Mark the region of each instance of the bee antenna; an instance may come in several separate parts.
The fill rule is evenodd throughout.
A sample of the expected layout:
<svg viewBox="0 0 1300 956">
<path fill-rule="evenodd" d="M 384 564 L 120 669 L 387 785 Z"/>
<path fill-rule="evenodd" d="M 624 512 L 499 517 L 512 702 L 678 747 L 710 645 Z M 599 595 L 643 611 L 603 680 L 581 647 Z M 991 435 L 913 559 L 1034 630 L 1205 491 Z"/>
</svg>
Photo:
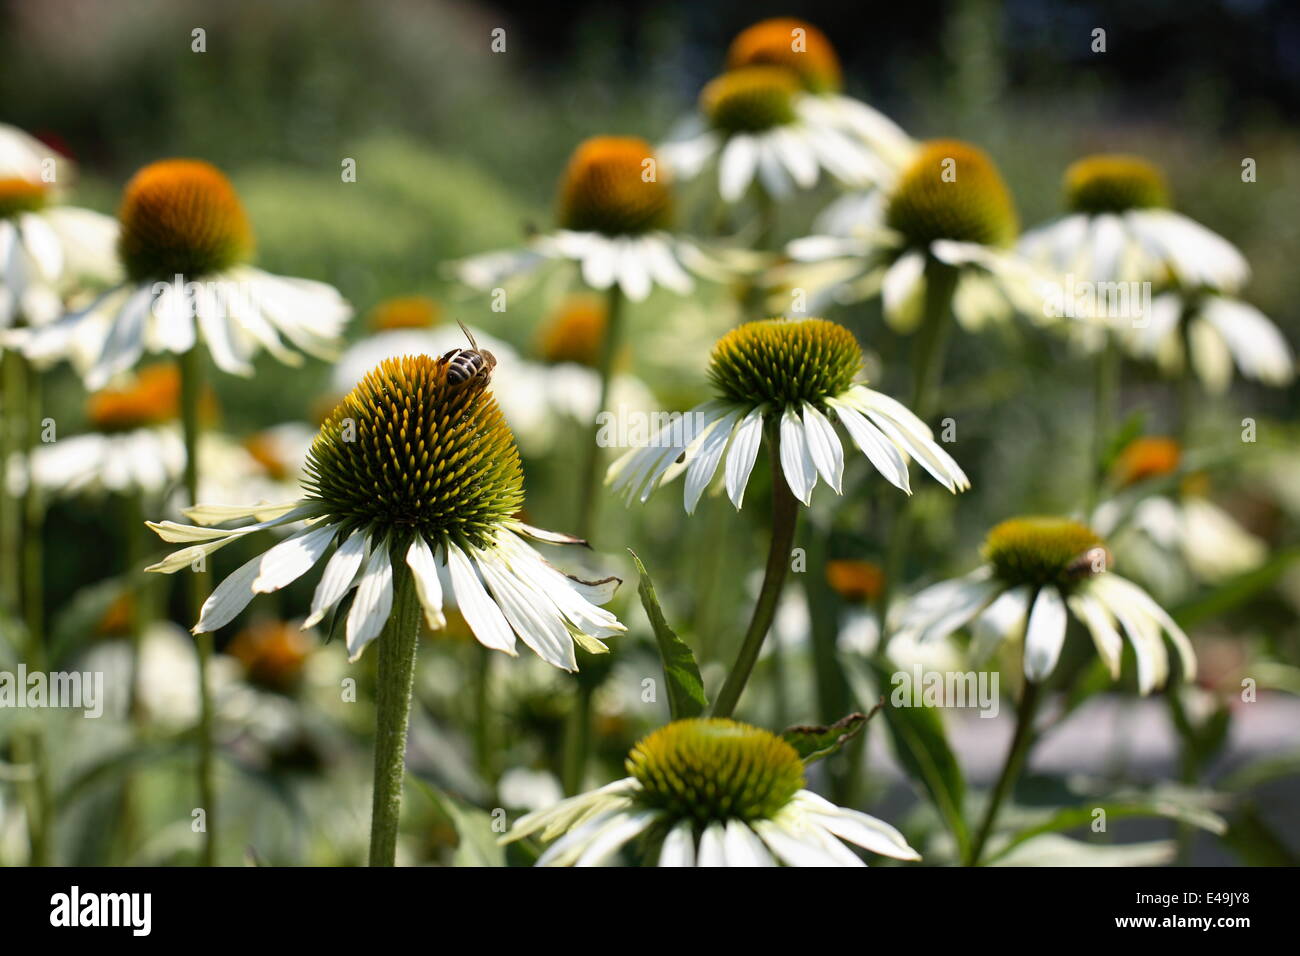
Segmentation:
<svg viewBox="0 0 1300 956">
<path fill-rule="evenodd" d="M 477 344 L 472 334 L 469 329 L 461 320 L 457 319 L 457 323 L 467 338 L 470 343 L 472 348 L 477 351 Z"/>
</svg>

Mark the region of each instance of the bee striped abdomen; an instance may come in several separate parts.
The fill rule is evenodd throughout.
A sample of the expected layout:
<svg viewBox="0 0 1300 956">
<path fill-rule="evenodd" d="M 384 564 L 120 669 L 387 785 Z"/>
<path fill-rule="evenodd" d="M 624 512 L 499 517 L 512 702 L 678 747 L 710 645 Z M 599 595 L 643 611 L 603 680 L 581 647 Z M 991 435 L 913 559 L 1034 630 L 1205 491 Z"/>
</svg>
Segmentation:
<svg viewBox="0 0 1300 956">
<path fill-rule="evenodd" d="M 491 354 L 472 349 L 455 349 L 444 354 L 443 359 L 448 363 L 447 380 L 452 386 L 458 386 L 480 375 L 488 377 L 496 363 Z"/>
</svg>

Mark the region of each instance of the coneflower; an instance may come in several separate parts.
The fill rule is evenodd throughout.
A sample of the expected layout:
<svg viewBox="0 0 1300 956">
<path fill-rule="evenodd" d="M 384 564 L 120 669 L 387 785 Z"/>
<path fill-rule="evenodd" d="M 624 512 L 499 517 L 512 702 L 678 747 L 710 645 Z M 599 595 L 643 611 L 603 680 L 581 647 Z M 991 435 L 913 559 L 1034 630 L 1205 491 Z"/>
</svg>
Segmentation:
<svg viewBox="0 0 1300 956">
<path fill-rule="evenodd" d="M 309 522 L 305 528 L 235 570 L 204 602 L 195 632 L 208 633 L 232 621 L 257 594 L 277 591 L 303 575 L 334 547 L 314 595 L 306 627 L 322 621 L 331 611 L 347 620 L 343 630 L 350 660 L 358 659 L 367 645 L 379 638 L 379 684 L 375 798 L 371 862 L 393 863 L 411 683 L 420 618 L 434 630 L 445 626 L 444 602 L 454 602 L 482 645 L 514 656 L 517 638 L 553 666 L 576 671 L 575 642 L 593 654 L 605 651 L 602 639 L 622 634 L 624 626 L 600 606 L 611 598 L 618 579 L 586 582 L 561 574 L 528 543 L 582 544 L 578 539 L 536 529 L 516 516 L 523 503 L 522 469 L 513 438 L 482 374 L 460 382 L 448 378 L 449 359 L 421 355 L 385 360 L 348 394 L 323 424 L 308 456 L 303 498 L 274 508 L 197 507 L 186 513 L 199 525 L 150 524 L 165 541 L 190 544 L 150 569 L 169 574 L 251 533 L 297 521 Z M 228 531 L 209 526 L 224 521 L 270 514 L 274 517 Z"/>
</svg>

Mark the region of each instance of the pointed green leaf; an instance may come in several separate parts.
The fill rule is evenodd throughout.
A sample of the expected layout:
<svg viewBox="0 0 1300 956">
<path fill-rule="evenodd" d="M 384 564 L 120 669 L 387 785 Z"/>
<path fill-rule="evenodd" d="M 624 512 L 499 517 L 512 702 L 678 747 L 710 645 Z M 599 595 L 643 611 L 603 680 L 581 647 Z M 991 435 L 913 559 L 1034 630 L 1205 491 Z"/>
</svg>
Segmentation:
<svg viewBox="0 0 1300 956">
<path fill-rule="evenodd" d="M 835 753 L 862 731 L 871 717 L 881 709 L 883 702 L 868 714 L 854 712 L 829 725 L 803 725 L 789 727 L 781 733 L 782 738 L 794 747 L 806 766 Z"/>
<path fill-rule="evenodd" d="M 699 669 L 691 649 L 668 625 L 657 598 L 651 578 L 637 555 L 630 550 L 639 576 L 639 595 L 655 636 L 663 663 L 671 716 L 674 720 L 699 716 L 704 713 L 708 703 Z"/>
</svg>

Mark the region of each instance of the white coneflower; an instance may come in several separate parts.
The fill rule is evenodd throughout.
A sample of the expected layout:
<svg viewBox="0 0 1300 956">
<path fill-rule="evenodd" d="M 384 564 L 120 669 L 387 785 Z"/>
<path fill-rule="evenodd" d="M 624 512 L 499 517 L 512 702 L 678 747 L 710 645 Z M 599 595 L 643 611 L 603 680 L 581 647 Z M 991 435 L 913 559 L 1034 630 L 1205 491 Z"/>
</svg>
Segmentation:
<svg viewBox="0 0 1300 956">
<path fill-rule="evenodd" d="M 1083 158 L 1069 167 L 1065 175 L 1066 202 L 1070 212 L 1066 217 L 1026 232 L 1019 244 L 1026 254 L 1045 261 L 1062 274 L 1073 274 L 1094 281 L 1157 280 L 1169 273 L 1180 283 L 1231 291 L 1240 287 L 1249 277 L 1249 267 L 1239 251 L 1226 240 L 1187 217 L 1169 209 L 1169 191 L 1161 170 L 1140 157 L 1104 154 Z"/>
<path fill-rule="evenodd" d="M 1235 297 L 1251 274 L 1243 255 L 1227 240 L 1170 208 L 1170 194 L 1162 170 L 1142 158 L 1122 155 L 1094 155 L 1075 162 L 1064 175 L 1068 216 L 1025 233 L 1019 247 L 1027 255 L 1062 273 L 1093 282 L 1149 282 L 1158 290 L 1145 313 L 1112 315 L 1077 305 L 1072 314 L 1085 322 L 1078 330 L 1085 348 L 1096 348 L 1107 332 L 1115 333 L 1126 350 L 1137 357 L 1153 360 L 1168 374 L 1194 372 L 1211 391 L 1221 392 L 1230 384 L 1234 363 L 1244 376 L 1272 385 L 1286 385 L 1295 378 L 1295 355 L 1281 332 L 1261 311 Z"/>
<path fill-rule="evenodd" d="M 1096 508 L 1090 525 L 1113 542 L 1117 554 L 1145 555 L 1146 580 L 1154 586 L 1161 584 L 1171 592 L 1190 577 L 1214 584 L 1262 565 L 1268 556 L 1267 543 L 1241 526 L 1233 516 L 1205 496 L 1207 480 L 1198 474 L 1185 475 L 1171 493 L 1143 494 L 1146 483 L 1175 475 L 1183 458 L 1179 442 L 1167 437 L 1152 436 L 1135 439 L 1122 450 L 1111 471 L 1115 494 Z"/>
<path fill-rule="evenodd" d="M 451 264 L 452 275 L 473 289 L 490 290 L 513 278 L 529 274 L 548 262 L 567 260 L 577 264 L 584 285 L 596 290 L 618 289 L 632 301 L 643 301 L 657 285 L 684 296 L 695 288 L 690 272 L 707 266 L 704 255 L 692 242 L 672 232 L 674 206 L 667 171 L 657 166 L 656 154 L 650 144 L 636 137 L 601 137 L 589 138 L 574 151 L 561 183 L 556 229 L 531 238 L 524 247 L 471 257 Z"/>
<path fill-rule="evenodd" d="M 59 204 L 56 184 L 43 180 L 41 167 L 51 152 L 16 130 L 0 127 L 0 335 L 20 320 L 29 326 L 44 326 L 61 316 L 65 299 L 76 292 L 115 282 L 120 272 L 113 252 L 118 230 L 113 218 L 95 212 Z M 26 341 L 23 333 L 10 333 L 0 342 L 19 347 Z M 38 155 L 28 155 L 28 149 L 41 149 Z"/>
<path fill-rule="evenodd" d="M 727 203 L 739 202 L 756 181 L 768 198 L 779 201 L 816 185 L 825 171 L 846 188 L 862 187 L 890 174 L 888 168 L 865 143 L 845 132 L 841 124 L 828 120 L 825 104 L 804 89 L 798 74 L 782 66 L 756 65 L 739 67 L 715 78 L 700 93 L 700 115 L 685 123 L 658 149 L 674 174 L 692 179 L 712 164 L 716 164 L 719 196 Z"/>
<path fill-rule="evenodd" d="M 837 420 L 854 443 L 889 482 L 910 493 L 907 461 L 912 457 L 953 493 L 970 487 L 962 468 L 933 440 L 931 430 L 902 404 L 855 381 L 862 368 L 862 352 L 850 331 L 834 322 L 812 318 L 800 320 L 771 319 L 746 323 L 724 336 L 714 347 L 709 374 L 718 395 L 667 426 L 645 446 L 628 452 L 611 466 L 605 480 L 629 499 L 646 500 L 660 483 L 685 472 L 684 505 L 690 514 L 725 458 L 725 486 L 732 503 L 739 509 L 766 428 L 770 441 L 778 442 L 780 470 L 793 495 L 807 506 L 819 477 L 841 494 L 845 452 L 832 422 Z"/>
<path fill-rule="evenodd" d="M 802 107 L 810 120 L 820 126 L 838 127 L 867 145 L 886 168 L 898 169 L 908 162 L 916 147 L 914 141 L 893 121 L 868 105 L 842 93 L 842 73 L 838 56 L 831 42 L 821 30 L 809 23 L 795 18 L 779 17 L 761 21 L 747 28 L 735 37 L 727 51 L 727 70 L 760 65 L 778 66 L 794 71 L 809 96 Z"/>
<path fill-rule="evenodd" d="M 1211 393 L 1223 393 L 1232 382 L 1234 366 L 1245 377 L 1271 386 L 1285 386 L 1296 379 L 1296 354 L 1277 326 L 1256 307 L 1231 296 L 1203 290 L 1169 290 L 1153 297 L 1148 318 L 1142 324 L 1127 323 L 1118 329 L 1122 340 L 1134 356 L 1154 361 L 1169 376 L 1192 372 Z"/>
<path fill-rule="evenodd" d="M 502 841 L 513 841 L 540 831 L 541 840 L 554 841 L 537 862 L 542 866 L 597 866 L 613 862 L 628 845 L 639 840 L 638 858 L 664 866 L 864 866 L 864 862 L 842 840 L 877 854 L 901 860 L 920 860 L 920 856 L 894 827 L 864 813 L 840 807 L 805 789 L 804 763 L 791 745 L 768 731 L 725 719 L 678 720 L 648 735 L 633 748 L 626 762 L 629 777 L 522 817 Z"/>
<path fill-rule="evenodd" d="M 605 649 L 601 641 L 626 630 L 613 615 L 598 606 L 611 598 L 618 579 L 587 583 L 560 574 L 528 544 L 528 539 L 554 544 L 581 543 L 574 539 L 535 528 L 514 517 L 523 501 L 521 464 L 511 434 L 481 375 L 459 384 L 448 381 L 448 360 L 419 356 L 387 360 L 363 379 L 324 422 L 308 457 L 305 498 L 275 507 L 197 506 L 186 513 L 199 527 L 166 522 L 151 525 L 165 541 L 190 544 L 150 569 L 170 574 L 250 533 L 296 521 L 309 521 L 308 526 L 232 573 L 205 602 L 195 632 L 210 632 L 233 620 L 257 594 L 277 591 L 304 574 L 337 544 L 314 595 L 308 626 L 316 624 L 357 589 L 347 613 L 346 644 L 353 661 L 378 636 L 394 609 L 394 579 L 411 574 L 426 622 L 434 629 L 444 626 L 443 600 L 455 602 L 481 644 L 514 655 L 517 637 L 552 665 L 575 671 L 574 641 L 595 653 Z M 229 530 L 206 526 L 229 520 L 272 513 L 270 519 Z"/>
<path fill-rule="evenodd" d="M 972 623 L 976 661 L 986 658 L 1002 641 L 1024 639 L 1023 662 L 1025 678 L 1036 685 L 1047 679 L 1055 669 L 1063 644 L 1071 615 L 1088 629 L 1098 653 L 1114 679 L 1119 677 L 1123 644 L 1120 634 L 1121 627 L 1136 655 L 1138 687 L 1144 696 L 1167 682 L 1170 661 L 1161 637 L 1166 634 L 1178 653 L 1185 681 L 1195 677 L 1196 660 L 1189 640 L 1171 616 L 1140 587 L 1109 569 L 1111 558 L 1103 539 L 1087 526 L 1066 518 L 1027 517 L 1008 520 L 991 529 L 984 547 L 985 564 L 965 576 L 936 584 L 918 593 L 901 607 L 893 623 L 899 633 L 908 633 L 922 641 L 939 640 Z"/>
<path fill-rule="evenodd" d="M 247 264 L 253 250 L 253 232 L 237 195 L 227 178 L 212 165 L 198 160 L 174 159 L 156 162 L 140 170 L 126 186 L 119 214 L 118 252 L 127 280 L 86 307 L 39 331 L 28 345 L 29 356 L 38 361 L 69 357 L 92 389 L 102 387 L 112 376 L 133 366 L 145 352 L 188 353 L 201 339 L 218 367 L 231 374 L 251 375 L 253 354 L 263 348 L 286 364 L 301 364 L 301 352 L 330 359 L 352 310 L 333 287 L 320 282 L 272 275 Z"/>
<path fill-rule="evenodd" d="M 936 280 L 935 266 L 955 269 L 949 293 L 952 313 L 964 328 L 974 331 L 992 322 L 1008 320 L 1015 310 L 1036 318 L 1042 316 L 1041 274 L 1013 250 L 1019 222 L 1012 197 L 995 165 L 982 150 L 957 140 L 938 140 L 922 143 L 891 189 L 875 192 L 846 209 L 835 207 L 817 223 L 823 233 L 796 240 L 787 247 L 794 264 L 773 273 L 778 288 L 798 285 L 811 291 L 810 304 L 849 303 L 880 295 L 886 320 L 898 331 L 911 332 L 922 322 L 928 284 Z"/>
</svg>

